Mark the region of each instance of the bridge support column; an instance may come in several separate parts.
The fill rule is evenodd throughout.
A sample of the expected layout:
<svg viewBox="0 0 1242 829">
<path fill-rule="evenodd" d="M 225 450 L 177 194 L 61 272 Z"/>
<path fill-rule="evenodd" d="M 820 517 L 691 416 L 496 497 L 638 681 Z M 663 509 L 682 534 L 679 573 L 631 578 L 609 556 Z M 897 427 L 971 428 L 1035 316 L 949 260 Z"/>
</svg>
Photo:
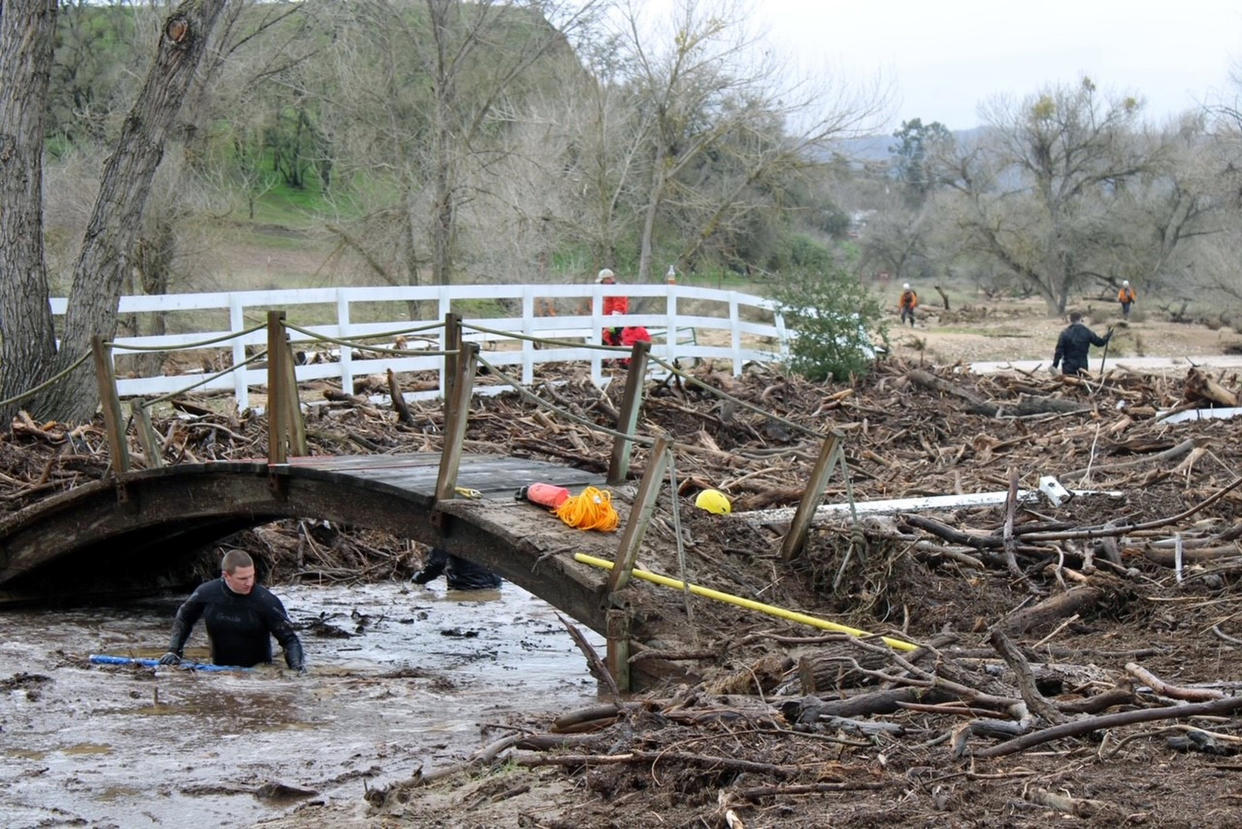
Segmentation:
<svg viewBox="0 0 1242 829">
<path fill-rule="evenodd" d="M 631 689 L 630 665 L 629 661 L 630 651 L 629 629 L 630 625 L 630 616 L 627 611 L 613 608 L 606 611 L 606 668 L 612 676 L 620 692 L 629 693 Z"/>
<path fill-rule="evenodd" d="M 636 427 L 643 400 L 643 385 L 646 374 L 650 343 L 641 341 L 633 344 L 625 388 L 617 424 L 617 430 L 627 435 L 633 434 Z M 624 482 L 628 474 L 633 442 L 627 438 L 617 437 L 614 442 L 607 479 L 608 484 L 615 486 Z"/>
<path fill-rule="evenodd" d="M 130 470 L 130 461 L 124 435 L 123 420 L 110 351 L 101 335 L 96 334 L 92 338 L 92 353 L 107 438 L 112 457 L 113 473 L 119 478 Z"/>
<path fill-rule="evenodd" d="M 820 503 L 835 461 L 840 453 L 839 435 L 833 433 L 826 438 L 806 488 L 782 543 L 782 560 L 788 562 L 800 553 L 805 543 L 816 509 Z M 843 456 L 840 461 L 844 464 Z"/>
</svg>

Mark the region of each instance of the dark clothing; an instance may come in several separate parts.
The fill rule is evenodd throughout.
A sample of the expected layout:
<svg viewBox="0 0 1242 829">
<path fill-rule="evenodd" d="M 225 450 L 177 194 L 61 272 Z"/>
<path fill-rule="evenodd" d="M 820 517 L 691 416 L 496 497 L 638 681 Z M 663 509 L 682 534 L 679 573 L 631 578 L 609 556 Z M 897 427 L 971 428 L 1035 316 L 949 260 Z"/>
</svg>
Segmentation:
<svg viewBox="0 0 1242 829">
<path fill-rule="evenodd" d="M 1111 331 L 1104 337 L 1098 336 L 1081 322 L 1075 322 L 1064 329 L 1059 336 L 1056 346 L 1052 366 L 1055 370 L 1063 362 L 1063 372 L 1067 375 L 1075 375 L 1087 371 L 1089 346 L 1104 346 L 1111 337 Z"/>
<path fill-rule="evenodd" d="M 271 635 L 280 642 L 288 667 L 300 671 L 304 666 L 303 649 L 281 601 L 267 589 L 256 584 L 248 595 L 238 594 L 229 589 L 221 577 L 199 586 L 177 611 L 169 651 L 180 656 L 193 627 L 200 617 L 204 618 L 211 648 L 211 657 L 214 664 L 246 667 L 272 662 Z"/>
<path fill-rule="evenodd" d="M 423 568 L 411 578 L 417 584 L 425 584 L 444 574 L 449 588 L 456 590 L 473 590 L 494 589 L 501 586 L 501 578 L 487 569 L 438 548 L 432 548 Z"/>
</svg>

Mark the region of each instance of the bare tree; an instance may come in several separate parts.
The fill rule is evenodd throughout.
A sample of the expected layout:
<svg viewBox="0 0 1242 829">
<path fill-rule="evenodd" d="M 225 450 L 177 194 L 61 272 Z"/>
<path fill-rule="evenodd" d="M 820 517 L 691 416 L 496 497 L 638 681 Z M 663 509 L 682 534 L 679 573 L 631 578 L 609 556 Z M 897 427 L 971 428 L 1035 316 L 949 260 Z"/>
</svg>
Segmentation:
<svg viewBox="0 0 1242 829">
<path fill-rule="evenodd" d="M 32 379 L 46 378 L 55 353 L 54 331 L 48 302 L 49 296 L 43 245 L 43 157 L 46 104 L 57 12 L 57 0 L 0 0 L 0 95 L 0 397 L 7 399 L 33 386 Z M 6 423 L 16 409 L 11 405 L 0 412 Z"/>
<path fill-rule="evenodd" d="M 1121 195 L 1142 175 L 1154 172 L 1160 146 L 1140 137 L 1137 120 L 1142 104 L 1132 97 L 1103 101 L 1093 82 L 1085 78 L 1076 86 L 1053 86 L 1015 106 L 1001 99 L 986 109 L 989 128 L 979 143 L 960 147 L 949 168 L 940 168 L 939 174 L 962 194 L 965 203 L 957 218 L 972 250 L 995 261 L 1044 298 L 1051 314 L 1063 313 L 1072 291 L 1091 279 L 1108 280 L 1107 250 L 1116 243 Z"/>
<path fill-rule="evenodd" d="M 634 57 L 636 106 L 650 121 L 649 165 L 639 242 L 638 281 L 650 280 L 656 232 L 664 207 L 671 202 L 683 219 L 695 215 L 694 226 L 681 228 L 686 241 L 677 258 L 692 261 L 709 241 L 735 222 L 744 221 L 760 202 L 769 207 L 778 200 L 763 192 L 775 180 L 812 163 L 815 150 L 826 148 L 829 142 L 865 128 L 883 105 L 883 96 L 873 91 L 859 93 L 843 88 L 826 88 L 798 78 L 749 32 L 747 14 L 734 5 L 710 5 L 700 0 L 678 0 L 670 28 L 654 36 L 645 29 L 635 3 L 627 8 L 628 46 Z"/>
<path fill-rule="evenodd" d="M 77 260 L 59 353 L 51 368 L 64 372 L 86 351 L 93 335 L 114 336 L 119 296 L 128 271 L 132 267 L 147 194 L 163 152 L 165 138 L 176 117 L 218 15 L 227 0 L 186 0 L 167 17 L 145 85 L 123 126 L 114 151 L 106 164 L 98 197 Z M 81 366 L 37 398 L 32 408 L 44 415 L 70 421 L 87 420 L 94 412 L 98 398 L 89 366 Z M 41 363 L 4 363 L 5 385 L 27 386 L 48 376 Z M 40 274 L 44 299 L 42 314 L 50 331 L 51 317 L 46 301 L 46 272 Z M 43 259 L 41 233 L 35 250 L 27 252 L 27 265 Z M 27 106 L 42 108 L 43 99 L 23 101 Z M 12 374 L 22 376 L 23 380 L 10 380 Z"/>
</svg>

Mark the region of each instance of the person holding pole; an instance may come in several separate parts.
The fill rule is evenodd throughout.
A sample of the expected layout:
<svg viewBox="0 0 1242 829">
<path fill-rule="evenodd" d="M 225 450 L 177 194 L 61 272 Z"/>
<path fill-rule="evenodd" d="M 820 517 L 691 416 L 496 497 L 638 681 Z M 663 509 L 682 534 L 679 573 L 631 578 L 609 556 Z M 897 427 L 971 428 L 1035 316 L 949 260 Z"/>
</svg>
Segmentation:
<svg viewBox="0 0 1242 829">
<path fill-rule="evenodd" d="M 1068 376 L 1078 375 L 1086 373 L 1088 366 L 1088 353 L 1091 345 L 1102 347 L 1107 345 L 1113 333 L 1111 326 L 1104 337 L 1098 336 L 1082 322 L 1082 312 L 1074 311 L 1069 314 L 1070 324 L 1059 335 L 1055 350 L 1052 365 L 1054 372 L 1059 366 L 1063 366 L 1063 373 Z"/>
<path fill-rule="evenodd" d="M 280 600 L 267 589 L 255 583 L 255 569 L 253 559 L 246 551 L 234 549 L 225 554 L 221 564 L 221 577 L 200 585 L 178 609 L 168 650 L 158 662 L 164 665 L 175 665 L 181 661 L 184 646 L 199 618 L 204 618 L 211 648 L 213 664 L 246 667 L 272 662 L 271 638 L 275 637 L 282 647 L 287 667 L 300 672 L 305 672 L 304 649 Z"/>
</svg>

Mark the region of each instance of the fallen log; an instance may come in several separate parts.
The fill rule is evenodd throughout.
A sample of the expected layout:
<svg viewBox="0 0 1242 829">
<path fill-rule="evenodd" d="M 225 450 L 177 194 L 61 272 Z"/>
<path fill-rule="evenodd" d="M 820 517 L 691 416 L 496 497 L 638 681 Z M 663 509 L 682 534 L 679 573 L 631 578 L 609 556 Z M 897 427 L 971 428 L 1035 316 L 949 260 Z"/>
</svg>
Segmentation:
<svg viewBox="0 0 1242 829">
<path fill-rule="evenodd" d="M 1003 622 L 1001 628 L 1007 632 L 1017 635 L 1049 625 L 1064 617 L 1083 612 L 1095 606 L 1106 594 L 1102 588 L 1089 585 L 1085 585 L 1072 588 L 1062 593 L 1043 600 L 1030 607 L 1016 612 Z"/>
<path fill-rule="evenodd" d="M 1242 709 L 1242 696 L 1225 698 L 1201 703 L 1190 703 L 1137 710 L 1080 719 L 1026 734 L 1000 744 L 975 751 L 975 758 L 994 758 L 1016 753 L 1053 740 L 1077 736 L 1103 729 L 1165 719 L 1177 719 L 1194 716 L 1230 714 Z"/>
<path fill-rule="evenodd" d="M 1219 690 L 1208 688 L 1188 688 L 1167 683 L 1162 680 L 1153 673 L 1134 662 L 1130 662 L 1125 665 L 1125 669 L 1131 676 L 1150 687 L 1153 692 L 1161 696 L 1193 702 L 1199 702 L 1224 698 L 1225 694 Z"/>
</svg>

